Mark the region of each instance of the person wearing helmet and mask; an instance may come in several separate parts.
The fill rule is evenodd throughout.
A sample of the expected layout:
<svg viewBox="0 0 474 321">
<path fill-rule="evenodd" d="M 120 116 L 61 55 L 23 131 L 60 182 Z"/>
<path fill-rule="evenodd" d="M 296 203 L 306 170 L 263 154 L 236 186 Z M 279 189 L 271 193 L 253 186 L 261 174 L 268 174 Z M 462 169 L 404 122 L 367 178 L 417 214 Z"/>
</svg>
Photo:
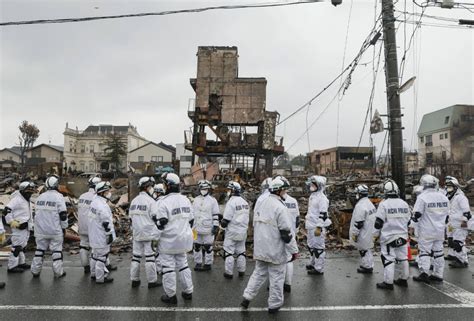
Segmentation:
<svg viewBox="0 0 474 321">
<path fill-rule="evenodd" d="M 355 188 L 357 202 L 353 210 L 349 233 L 351 242 L 359 251 L 361 257 L 360 261 L 360 265 L 357 269 L 357 273 L 370 274 L 373 272 L 374 263 L 372 253 L 373 245 L 373 232 L 376 209 L 368 197 L 369 190 L 367 186 L 362 183 Z"/>
<path fill-rule="evenodd" d="M 180 179 L 175 173 L 167 173 L 162 176 L 165 186 L 166 196 L 159 201 L 157 214 L 158 224 L 158 228 L 161 232 L 158 247 L 162 269 L 163 288 L 165 293 L 161 296 L 161 301 L 171 304 L 177 304 L 176 287 L 176 275 L 178 272 L 182 290 L 181 296 L 186 300 L 192 300 L 193 287 L 192 276 L 188 264 L 186 253 L 192 250 L 193 246 L 193 235 L 191 227 L 193 224 L 194 215 L 192 205 L 188 198 L 180 194 Z"/>
<path fill-rule="evenodd" d="M 155 200 L 157 202 L 162 199 L 165 195 L 165 192 L 164 185 L 160 183 L 154 185 L 154 192 L 153 197 Z"/>
<path fill-rule="evenodd" d="M 3 224 L 3 219 L 0 219 L 0 246 L 1 244 L 2 246 L 5 241 L 5 230 Z M 0 282 L 0 289 L 3 289 L 5 286 L 6 285 L 5 282 Z"/>
<path fill-rule="evenodd" d="M 211 183 L 205 179 L 198 182 L 198 186 L 200 194 L 195 198 L 193 203 L 194 215 L 194 224 L 193 228 L 197 233 L 197 237 L 194 241 L 194 253 L 195 271 L 204 271 L 211 270 L 214 256 L 213 249 L 214 238 L 219 228 L 219 222 L 220 210 L 216 199 L 211 194 Z"/>
<path fill-rule="evenodd" d="M 14 193 L 15 196 L 9 202 L 4 209 L 4 223 L 8 224 L 11 228 L 11 247 L 12 249 L 8 261 L 8 273 L 20 273 L 31 267 L 26 263 L 24 251 L 30 235 L 30 229 L 33 225 L 32 220 L 30 201 L 31 196 L 35 191 L 35 186 L 33 182 L 25 181 L 20 183 L 18 193 Z"/>
<path fill-rule="evenodd" d="M 450 202 L 450 206 L 448 224 L 448 232 L 450 231 L 453 239 L 449 243 L 450 249 L 452 249 L 452 254 L 454 258 L 453 262 L 449 264 L 450 267 L 455 268 L 468 268 L 468 251 L 465 245 L 465 242 L 469 232 L 468 229 L 468 223 L 472 218 L 468 199 L 464 194 L 457 179 L 453 177 L 447 177 L 445 185 L 446 185 L 447 196 Z"/>
<path fill-rule="evenodd" d="M 92 249 L 91 262 L 91 278 L 95 280 L 96 284 L 103 284 L 113 282 L 113 278 L 109 277 L 110 270 L 107 267 L 107 262 L 110 250 L 110 245 L 115 238 L 115 232 L 113 222 L 111 209 L 107 203 L 110 199 L 112 195 L 110 190 L 112 188 L 109 182 L 105 181 L 101 181 L 95 185 L 96 197 L 93 198 L 90 208 L 89 221 L 88 229 L 90 245 Z"/>
<path fill-rule="evenodd" d="M 306 216 L 305 227 L 308 233 L 307 236 L 307 245 L 311 254 L 310 262 L 306 267 L 308 275 L 320 275 L 324 274 L 325 254 L 325 244 L 326 228 L 331 225 L 331 221 L 328 217 L 328 213 L 329 201 L 324 193 L 326 182 L 326 177 L 314 175 L 307 180 L 307 185 L 311 194 L 308 201 L 308 211 Z"/>
<path fill-rule="evenodd" d="M 50 175 L 45 182 L 46 191 L 40 195 L 36 201 L 34 223 L 35 228 L 34 232 L 36 243 L 35 257 L 33 259 L 31 267 L 31 271 L 34 277 L 39 277 L 42 269 L 44 254 L 49 249 L 52 253 L 52 258 L 53 262 L 52 267 L 55 278 L 60 278 L 66 275 L 63 269 L 63 258 L 62 249 L 65 230 L 68 226 L 68 219 L 67 210 L 63 195 L 58 192 L 59 184 L 59 177 L 55 175 Z"/>
<path fill-rule="evenodd" d="M 153 241 L 152 244 L 155 251 L 155 262 L 158 279 L 158 283 L 162 284 L 161 278 L 162 272 L 162 268 L 159 255 L 158 246 L 159 232 L 158 234 L 158 238 Z M 155 200 L 156 204 L 156 208 L 158 208 L 159 201 L 163 198 L 165 197 L 165 189 L 163 184 L 159 183 L 154 185 L 154 192 L 153 197 Z"/>
<path fill-rule="evenodd" d="M 267 198 L 270 194 L 269 190 L 268 190 L 270 185 L 272 181 L 272 178 L 270 177 L 267 178 L 262 181 L 261 186 L 261 193 L 254 204 L 254 212 L 256 211 L 258 206 L 263 202 L 263 200 Z"/>
<path fill-rule="evenodd" d="M 296 242 L 296 236 L 297 230 L 299 226 L 300 221 L 299 215 L 300 217 L 299 206 L 297 200 L 287 193 L 289 188 L 290 188 L 290 184 L 289 180 L 282 176 L 278 176 L 274 178 L 280 178 L 284 183 L 283 190 L 284 188 L 284 193 L 282 193 L 281 197 L 284 203 L 287 208 L 291 224 L 291 233 Z M 291 293 L 291 288 L 293 276 L 293 272 L 294 268 L 292 258 L 292 253 L 288 253 L 288 260 L 286 266 L 285 279 L 283 288 L 285 292 Z"/>
<path fill-rule="evenodd" d="M 435 281 L 439 282 L 443 281 L 444 263 L 445 265 L 444 256 L 443 245 L 445 234 L 445 229 L 447 217 L 449 213 L 449 200 L 443 193 L 438 190 L 438 179 L 431 175 L 426 174 L 421 177 L 420 182 L 424 190 L 417 198 L 413 211 L 414 215 L 412 219 L 417 223 L 418 235 L 419 260 L 418 264 L 420 272 L 419 276 L 413 276 L 414 281 L 428 283 L 431 281 Z M 433 260 L 433 271 L 430 276 L 431 257 Z"/>
<path fill-rule="evenodd" d="M 95 176 L 89 178 L 88 183 L 89 188 L 88 192 L 84 193 L 79 197 L 78 206 L 78 229 L 80 237 L 80 248 L 79 252 L 80 256 L 81 264 L 84 268 L 84 273 L 89 275 L 90 271 L 90 248 L 88 231 L 88 227 L 90 207 L 92 201 L 96 194 L 95 189 L 96 184 L 102 181 L 100 177 Z"/>
<path fill-rule="evenodd" d="M 225 265 L 224 277 L 231 280 L 233 277 L 234 264 L 237 260 L 237 270 L 240 277 L 245 276 L 246 266 L 246 249 L 245 245 L 249 221 L 249 206 L 246 200 L 241 197 L 241 188 L 240 184 L 234 181 L 230 181 L 227 186 L 227 193 L 230 197 L 225 207 L 221 223 L 221 227 L 225 229 L 225 234 L 223 246 Z"/>
<path fill-rule="evenodd" d="M 269 313 L 276 313 L 283 304 L 283 297 L 286 266 L 288 261 L 288 254 L 291 254 L 291 261 L 297 258 L 298 248 L 292 231 L 294 224 L 291 219 L 287 208 L 284 203 L 287 185 L 281 178 L 275 178 L 270 185 L 269 189 L 270 194 L 261 204 L 255 213 L 253 218 L 254 234 L 254 259 L 256 260 L 255 267 L 243 295 L 242 307 L 248 308 L 250 301 L 254 299 L 262 285 L 269 279 L 269 288 L 268 309 Z"/>
<path fill-rule="evenodd" d="M 145 258 L 145 267 L 148 284 L 148 288 L 153 288 L 161 285 L 158 281 L 156 267 L 156 256 L 152 246 L 152 241 L 158 239 L 158 231 L 156 222 L 157 204 L 153 197 L 155 181 L 153 177 L 146 176 L 139 179 L 138 185 L 140 192 L 131 202 L 129 210 L 129 215 L 132 223 L 133 237 L 133 251 L 130 273 L 133 288 L 140 286 L 140 262 L 143 257 Z"/>
<path fill-rule="evenodd" d="M 384 268 L 384 273 L 383 282 L 377 284 L 377 288 L 391 290 L 393 290 L 393 284 L 404 287 L 408 286 L 409 271 L 407 242 L 408 236 L 408 226 L 410 222 L 411 214 L 409 206 L 406 202 L 399 197 L 399 189 L 396 183 L 392 180 L 387 180 L 383 186 L 385 199 L 379 205 L 375 215 L 374 232 L 374 240 L 380 239 L 381 253 L 381 257 Z M 395 273 L 397 278 L 394 281 Z"/>
</svg>

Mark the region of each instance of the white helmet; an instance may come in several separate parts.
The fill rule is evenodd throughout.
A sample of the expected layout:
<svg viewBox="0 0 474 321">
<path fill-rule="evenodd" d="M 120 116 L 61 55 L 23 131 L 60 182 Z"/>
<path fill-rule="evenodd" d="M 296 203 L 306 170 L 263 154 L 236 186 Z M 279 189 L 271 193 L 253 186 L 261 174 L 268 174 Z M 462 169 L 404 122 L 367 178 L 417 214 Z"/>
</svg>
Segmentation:
<svg viewBox="0 0 474 321">
<path fill-rule="evenodd" d="M 237 182 L 233 181 L 230 181 L 227 186 L 227 189 L 231 190 L 231 191 L 236 193 L 240 193 L 241 189 L 241 185 Z"/>
<path fill-rule="evenodd" d="M 274 179 L 278 178 L 283 181 L 284 185 L 285 184 L 284 188 L 287 189 L 290 187 L 290 183 L 288 179 L 283 176 L 279 175 L 274 178 Z"/>
<path fill-rule="evenodd" d="M 431 175 L 427 174 L 424 174 L 420 179 L 420 185 L 422 185 L 424 189 L 431 188 L 437 188 L 438 186 L 439 180 L 435 177 Z"/>
<path fill-rule="evenodd" d="M 165 184 L 168 185 L 173 186 L 177 186 L 180 184 L 180 180 L 179 176 L 173 173 L 166 173 L 162 175 L 162 178 Z"/>
<path fill-rule="evenodd" d="M 101 181 L 101 178 L 97 176 L 94 176 L 89 178 L 88 183 L 89 188 L 95 188 L 95 185 Z"/>
<path fill-rule="evenodd" d="M 359 184 L 355 189 L 356 194 L 358 194 L 362 195 L 367 196 L 369 192 L 369 190 L 367 186 L 368 185 L 363 184 Z"/>
<path fill-rule="evenodd" d="M 102 181 L 98 183 L 97 183 L 95 187 L 95 190 L 97 194 L 99 194 L 106 191 L 110 190 L 112 188 L 110 183 L 107 181 Z"/>
<path fill-rule="evenodd" d="M 164 185 L 160 183 L 161 184 L 158 184 L 154 185 L 154 191 L 157 193 L 164 194 L 165 192 Z"/>
<path fill-rule="evenodd" d="M 451 176 L 447 176 L 445 179 L 445 184 L 447 185 L 451 185 L 457 188 L 461 187 L 459 182 L 456 178 Z"/>
<path fill-rule="evenodd" d="M 198 186 L 199 190 L 202 190 L 211 189 L 212 187 L 211 183 L 207 180 L 201 180 L 198 182 Z"/>
<path fill-rule="evenodd" d="M 56 175 L 52 175 L 48 177 L 45 182 L 45 185 L 48 190 L 54 190 L 58 189 L 59 185 L 59 177 Z"/>
<path fill-rule="evenodd" d="M 152 177 L 145 176 L 141 178 L 140 179 L 138 183 L 139 188 L 142 189 L 152 186 L 154 186 L 155 182 L 155 179 Z"/>
<path fill-rule="evenodd" d="M 315 184 L 318 188 L 318 191 L 323 191 L 325 188 L 327 180 L 326 177 L 321 176 L 317 175 L 312 175 L 314 176 L 309 177 L 307 181 L 307 185 Z"/>
<path fill-rule="evenodd" d="M 269 188 L 270 192 L 276 192 L 285 189 L 287 184 L 279 177 L 277 177 L 271 181 Z"/>
<path fill-rule="evenodd" d="M 423 186 L 419 185 L 416 185 L 413 190 L 414 194 L 418 196 L 419 195 L 423 192 Z"/>
<path fill-rule="evenodd" d="M 272 181 L 272 179 L 273 178 L 269 177 L 265 179 L 264 179 L 261 184 L 261 189 L 264 190 L 269 188 Z"/>
<path fill-rule="evenodd" d="M 383 189 L 384 187 L 384 194 L 387 196 L 398 196 L 399 194 L 399 189 L 396 183 L 392 180 L 387 180 L 384 184 Z"/>
<path fill-rule="evenodd" d="M 36 186 L 33 182 L 29 181 L 25 181 L 21 183 L 20 183 L 19 187 L 19 191 L 35 191 L 33 190 L 37 187 Z"/>
</svg>

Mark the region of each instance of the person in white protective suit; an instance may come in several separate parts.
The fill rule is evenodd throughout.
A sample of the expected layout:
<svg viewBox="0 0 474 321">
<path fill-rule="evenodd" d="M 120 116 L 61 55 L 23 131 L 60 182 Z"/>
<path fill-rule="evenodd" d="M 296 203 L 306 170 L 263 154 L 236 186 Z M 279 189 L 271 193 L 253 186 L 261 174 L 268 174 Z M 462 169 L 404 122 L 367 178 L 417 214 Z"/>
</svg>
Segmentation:
<svg viewBox="0 0 474 321">
<path fill-rule="evenodd" d="M 102 178 L 94 176 L 94 177 L 89 178 L 88 183 L 89 190 L 85 193 L 82 194 L 79 198 L 77 207 L 78 209 L 78 230 L 80 237 L 80 248 L 79 252 L 80 256 L 81 264 L 84 268 L 84 273 L 89 275 L 90 271 L 90 249 L 88 229 L 90 206 L 94 197 L 96 196 L 95 189 L 96 184 L 100 182 Z"/>
<path fill-rule="evenodd" d="M 410 221 L 409 230 L 409 236 L 413 236 L 417 238 L 418 238 L 418 223 L 412 220 Z M 415 202 L 418 197 L 423 191 L 423 186 L 419 185 L 416 185 L 413 190 L 413 193 L 415 198 Z M 420 255 L 416 255 L 415 259 L 411 261 L 409 261 L 409 266 L 412 266 L 418 268 L 419 256 Z M 418 244 L 416 244 L 417 249 L 418 248 Z"/>
<path fill-rule="evenodd" d="M 280 178 L 275 178 L 272 182 L 269 188 L 271 194 L 261 203 L 261 205 L 254 214 L 253 220 L 254 232 L 254 250 L 255 268 L 244 291 L 241 306 L 246 309 L 248 308 L 250 301 L 254 299 L 262 285 L 269 279 L 268 313 L 276 313 L 283 304 L 284 298 L 283 294 L 284 290 L 285 271 L 288 260 L 288 252 L 292 256 L 290 260 L 292 261 L 297 258 L 298 248 L 294 236 L 291 232 L 293 223 L 292 223 L 288 210 L 283 201 L 285 198 L 287 184 Z"/>
<path fill-rule="evenodd" d="M 284 182 L 284 186 L 285 192 L 282 196 L 284 204 L 286 205 L 290 219 L 291 225 L 291 233 L 296 242 L 296 235 L 300 222 L 300 217 L 299 206 L 297 200 L 288 194 L 288 189 L 290 188 L 290 184 L 289 180 L 282 176 L 278 176 L 274 178 L 280 178 Z M 286 266 L 285 278 L 284 285 L 284 292 L 291 293 L 291 288 L 293 277 L 294 266 L 292 258 L 292 253 L 288 253 L 288 260 Z"/>
<path fill-rule="evenodd" d="M 325 256 L 326 256 L 325 249 L 326 228 L 331 225 L 331 221 L 328 217 L 328 213 L 329 201 L 324 193 L 326 182 L 326 177 L 314 175 L 307 180 L 307 185 L 311 194 L 308 201 L 308 211 L 306 216 L 305 227 L 307 231 L 307 245 L 311 255 L 310 263 L 306 265 L 307 273 L 311 275 L 320 275 L 324 274 Z"/>
<path fill-rule="evenodd" d="M 270 194 L 269 190 L 268 190 L 270 185 L 272 181 L 272 178 L 271 177 L 265 178 L 261 184 L 261 193 L 257 199 L 254 204 L 254 212 L 256 211 L 258 206 L 262 203 L 263 200 L 267 198 Z"/>
<path fill-rule="evenodd" d="M 152 246 L 152 241 L 158 239 L 158 235 L 157 220 L 156 216 L 157 212 L 157 203 L 153 197 L 155 181 L 153 177 L 146 176 L 141 178 L 138 183 L 140 192 L 132 201 L 129 208 L 129 215 L 132 223 L 133 239 L 132 261 L 131 262 L 130 275 L 132 283 L 132 288 L 138 287 L 141 283 L 140 278 L 140 262 L 143 257 L 145 260 L 145 267 L 148 284 L 148 288 L 154 288 L 162 284 L 158 282 L 156 267 L 156 255 Z"/>
<path fill-rule="evenodd" d="M 193 203 L 194 215 L 194 224 L 193 228 L 197 235 L 196 239 L 194 241 L 194 253 L 195 271 L 206 271 L 211 270 L 214 258 L 213 247 L 214 239 L 219 227 L 219 220 L 220 212 L 218 202 L 211 194 L 212 187 L 210 182 L 206 180 L 202 180 L 198 182 L 198 186 L 200 194 L 195 198 Z"/>
<path fill-rule="evenodd" d="M 158 279 L 157 282 L 162 285 L 161 274 L 162 276 L 162 268 L 158 249 L 158 245 L 159 233 L 158 234 L 158 238 L 152 242 L 156 257 L 155 258 L 155 262 Z M 158 205 L 161 199 L 165 197 L 165 192 L 164 185 L 161 183 L 154 185 L 154 190 L 153 199 L 154 197 L 156 203 L 156 207 L 158 207 Z"/>
<path fill-rule="evenodd" d="M 447 196 L 450 201 L 450 206 L 448 224 L 448 232 L 451 232 L 452 236 L 452 240 L 448 244 L 453 251 L 454 261 L 448 265 L 453 268 L 468 268 L 468 251 L 466 247 L 466 239 L 469 233 L 468 227 L 468 223 L 472 218 L 468 199 L 464 194 L 457 179 L 453 177 L 449 177 L 446 181 L 445 185 L 446 185 Z"/>
<path fill-rule="evenodd" d="M 369 190 L 367 186 L 363 184 L 357 186 L 355 190 L 357 202 L 353 210 L 349 232 L 351 243 L 359 250 L 360 256 L 360 265 L 357 269 L 357 273 L 370 274 L 373 272 L 374 263 L 372 251 L 373 249 L 373 237 L 375 217 L 376 209 L 368 197 Z"/>
<path fill-rule="evenodd" d="M 409 205 L 399 197 L 399 189 L 396 183 L 391 180 L 387 180 L 383 186 L 385 198 L 379 205 L 375 215 L 374 232 L 374 240 L 380 239 L 381 255 L 382 262 L 384 266 L 384 275 L 383 282 L 377 284 L 377 288 L 391 290 L 393 290 L 393 284 L 403 287 L 407 287 L 409 274 L 408 253 L 407 243 L 408 237 L 408 226 L 410 222 L 411 216 Z"/>
<path fill-rule="evenodd" d="M 165 293 L 161 296 L 161 301 L 172 304 L 177 304 L 176 289 L 176 274 L 178 273 L 182 291 L 181 296 L 186 300 L 192 300 L 193 287 L 192 276 L 188 264 L 186 253 L 192 250 L 193 244 L 193 235 L 191 227 L 192 226 L 194 217 L 191 203 L 188 198 L 180 194 L 180 179 L 175 173 L 166 173 L 162 178 L 164 181 L 166 196 L 159 201 L 157 217 L 158 221 L 158 228 L 161 232 L 158 247 L 162 269 L 163 288 Z"/>
<path fill-rule="evenodd" d="M 9 256 L 7 273 L 20 273 L 32 267 L 26 263 L 24 251 L 28 241 L 33 224 L 32 219 L 30 201 L 31 195 L 35 192 L 36 188 L 33 182 L 26 181 L 21 183 L 20 183 L 18 192 L 11 195 L 15 195 L 6 206 L 4 209 L 4 223 L 11 227 L 11 252 Z"/>
<path fill-rule="evenodd" d="M 91 203 L 89 217 L 89 224 L 88 228 L 89 232 L 89 241 L 92 249 L 91 262 L 91 277 L 98 284 L 112 283 L 114 279 L 108 276 L 110 271 L 107 267 L 107 262 L 110 250 L 110 245 L 115 238 L 115 232 L 111 210 L 107 202 L 112 195 L 110 182 L 102 181 L 97 183 L 95 188 L 96 196 Z"/>
<path fill-rule="evenodd" d="M 225 207 L 221 223 L 221 227 L 225 229 L 225 234 L 223 246 L 225 265 L 224 277 L 231 280 L 233 277 L 234 264 L 237 260 L 237 269 L 239 277 L 243 277 L 245 275 L 246 267 L 246 242 L 249 219 L 249 206 L 246 200 L 240 196 L 241 190 L 242 190 L 240 184 L 234 181 L 230 181 L 227 186 L 227 195 L 230 197 Z"/>
<path fill-rule="evenodd" d="M 3 245 L 5 241 L 5 231 L 3 223 L 3 219 L 1 219 L 0 220 L 0 245 Z M 0 289 L 2 289 L 6 286 L 5 282 L 0 282 Z M 3 216 L 1 217 L 3 218 Z"/>
<path fill-rule="evenodd" d="M 424 189 L 423 193 L 419 195 L 414 206 L 414 210 L 413 220 L 417 222 L 418 234 L 419 261 L 418 264 L 420 272 L 419 276 L 413 276 L 414 281 L 429 283 L 431 281 L 442 282 L 444 270 L 444 254 L 443 245 L 445 234 L 446 221 L 449 211 L 449 199 L 440 191 L 438 191 L 438 179 L 431 175 L 426 174 L 421 177 L 420 182 Z M 430 276 L 431 258 L 433 262 L 433 271 Z"/>
<path fill-rule="evenodd" d="M 446 234 L 448 245 L 448 251 L 446 256 L 445 257 L 445 261 L 452 261 L 456 260 L 456 257 L 455 252 L 453 246 L 453 233 L 454 229 L 452 225 L 449 222 L 449 213 L 448 216 L 446 224 Z M 444 191 L 446 196 L 450 199 L 449 195 L 448 195 L 446 183 L 447 182 L 453 178 L 452 176 L 446 176 L 445 179 L 445 186 Z M 452 191 L 451 187 L 450 190 Z"/>
<path fill-rule="evenodd" d="M 47 178 L 45 182 L 46 191 L 40 195 L 36 201 L 35 208 L 34 227 L 34 232 L 36 243 L 35 257 L 33 259 L 31 266 L 31 271 L 34 277 L 39 277 L 41 272 L 45 253 L 48 249 L 52 252 L 52 267 L 55 278 L 60 278 L 66 275 L 63 269 L 63 258 L 62 249 L 65 230 L 68 226 L 68 218 L 66 204 L 63 195 L 58 192 L 59 184 L 59 176 L 53 175 Z"/>
</svg>

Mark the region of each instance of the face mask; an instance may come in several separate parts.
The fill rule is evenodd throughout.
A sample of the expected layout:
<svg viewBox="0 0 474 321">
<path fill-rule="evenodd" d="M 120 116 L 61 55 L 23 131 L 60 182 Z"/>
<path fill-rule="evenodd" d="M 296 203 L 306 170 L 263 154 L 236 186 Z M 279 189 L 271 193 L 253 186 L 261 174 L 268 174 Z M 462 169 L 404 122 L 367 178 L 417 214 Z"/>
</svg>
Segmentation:
<svg viewBox="0 0 474 321">
<path fill-rule="evenodd" d="M 313 192 L 317 191 L 317 188 L 313 183 L 310 187 L 310 191 Z"/>
<path fill-rule="evenodd" d="M 210 192 L 207 190 L 200 190 L 200 194 L 203 196 L 205 196 Z"/>
<path fill-rule="evenodd" d="M 153 193 L 152 197 L 155 199 L 159 198 L 158 197 L 158 195 L 155 191 L 155 193 Z"/>
<path fill-rule="evenodd" d="M 231 196 L 231 191 L 227 191 L 226 194 L 228 198 Z"/>
<path fill-rule="evenodd" d="M 450 186 L 449 185 L 446 189 L 448 193 L 452 193 L 454 191 L 454 187 Z"/>
<path fill-rule="evenodd" d="M 112 196 L 112 193 L 111 192 L 107 192 L 105 195 L 105 198 L 108 200 L 110 200 Z"/>
<path fill-rule="evenodd" d="M 154 192 L 154 188 L 153 187 L 149 187 L 147 190 L 147 193 L 151 196 L 152 196 Z"/>
</svg>

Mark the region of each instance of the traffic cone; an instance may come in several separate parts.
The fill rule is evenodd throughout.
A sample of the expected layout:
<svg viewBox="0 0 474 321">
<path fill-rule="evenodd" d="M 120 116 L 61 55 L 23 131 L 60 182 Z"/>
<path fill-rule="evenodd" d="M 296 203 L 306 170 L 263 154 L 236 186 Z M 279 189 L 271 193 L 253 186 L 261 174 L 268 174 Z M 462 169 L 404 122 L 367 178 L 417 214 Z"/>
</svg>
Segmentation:
<svg viewBox="0 0 474 321">
<path fill-rule="evenodd" d="M 409 262 L 413 260 L 412 253 L 411 254 L 410 238 L 408 238 L 407 247 L 408 245 L 408 255 L 407 257 Z"/>
</svg>

